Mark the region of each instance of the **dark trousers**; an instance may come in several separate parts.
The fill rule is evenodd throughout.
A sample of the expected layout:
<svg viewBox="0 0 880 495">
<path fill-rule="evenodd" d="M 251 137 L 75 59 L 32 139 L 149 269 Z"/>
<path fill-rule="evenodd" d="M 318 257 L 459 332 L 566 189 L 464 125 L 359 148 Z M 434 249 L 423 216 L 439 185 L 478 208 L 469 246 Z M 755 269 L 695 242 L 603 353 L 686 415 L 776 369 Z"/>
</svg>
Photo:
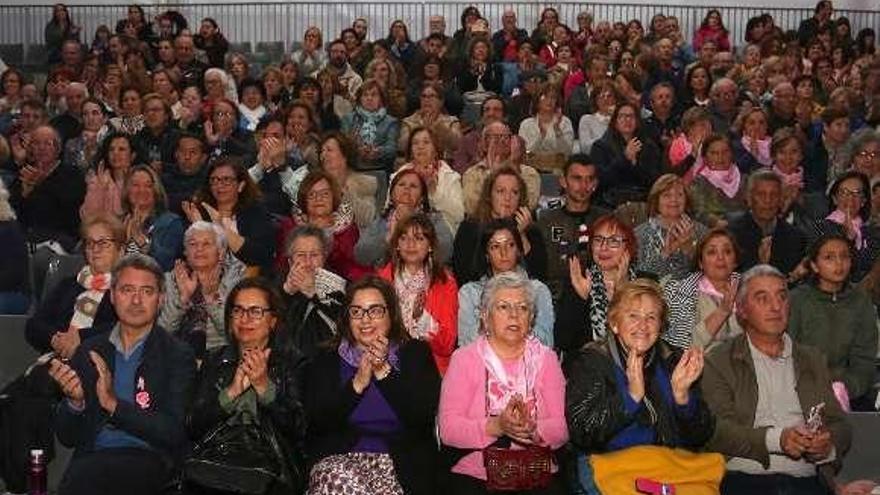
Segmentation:
<svg viewBox="0 0 880 495">
<path fill-rule="evenodd" d="M 483 495 L 491 493 L 502 493 L 505 495 L 566 495 L 567 492 L 565 484 L 560 473 L 556 473 L 551 484 L 547 488 L 538 490 L 518 491 L 490 492 L 486 489 L 486 485 L 485 481 L 469 476 L 453 473 L 451 473 L 449 479 L 449 489 L 447 493 L 458 495 Z"/>
<path fill-rule="evenodd" d="M 781 474 L 753 475 L 736 472 L 727 472 L 721 484 L 721 495 L 827 495 L 831 493 L 817 477 L 800 478 Z"/>
<path fill-rule="evenodd" d="M 76 455 L 70 462 L 58 489 L 59 495 L 152 495 L 161 494 L 170 480 L 170 469 L 157 453 L 148 450 L 133 448 L 113 448 L 100 450 L 80 455 Z"/>
</svg>

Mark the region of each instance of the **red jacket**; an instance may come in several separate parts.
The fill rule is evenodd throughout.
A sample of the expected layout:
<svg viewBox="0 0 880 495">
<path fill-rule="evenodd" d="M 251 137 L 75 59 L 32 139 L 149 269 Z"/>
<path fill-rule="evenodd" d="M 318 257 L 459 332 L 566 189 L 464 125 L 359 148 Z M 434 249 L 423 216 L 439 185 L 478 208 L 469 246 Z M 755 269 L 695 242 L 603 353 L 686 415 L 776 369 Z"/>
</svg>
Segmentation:
<svg viewBox="0 0 880 495">
<path fill-rule="evenodd" d="M 458 289 L 456 281 L 453 275 L 449 270 L 445 270 L 446 277 L 445 281 L 436 281 L 430 285 L 427 292 L 424 308 L 439 325 L 439 329 L 428 342 L 439 371 L 441 375 L 446 373 L 457 339 L 458 305 Z M 376 271 L 378 276 L 393 283 L 394 277 L 393 265 L 389 263 Z"/>
<path fill-rule="evenodd" d="M 731 49 L 728 32 L 718 27 L 714 28 L 707 26 L 698 29 L 694 36 L 692 45 L 695 52 L 699 51 L 700 48 L 705 40 L 710 39 L 715 40 L 718 52 L 725 51 L 730 51 Z"/>
</svg>

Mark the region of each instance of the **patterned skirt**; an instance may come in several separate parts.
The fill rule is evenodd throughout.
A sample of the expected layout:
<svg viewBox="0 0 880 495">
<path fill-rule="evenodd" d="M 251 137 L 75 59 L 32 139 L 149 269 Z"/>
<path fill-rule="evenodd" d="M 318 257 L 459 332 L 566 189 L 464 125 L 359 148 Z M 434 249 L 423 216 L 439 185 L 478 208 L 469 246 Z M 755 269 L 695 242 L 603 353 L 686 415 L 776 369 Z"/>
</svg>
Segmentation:
<svg viewBox="0 0 880 495">
<path fill-rule="evenodd" d="M 356 452 L 326 457 L 320 461 L 312 468 L 309 479 L 308 495 L 404 495 L 403 490 L 397 479 L 392 460 L 389 454 L 381 453 L 360 453 Z"/>
</svg>

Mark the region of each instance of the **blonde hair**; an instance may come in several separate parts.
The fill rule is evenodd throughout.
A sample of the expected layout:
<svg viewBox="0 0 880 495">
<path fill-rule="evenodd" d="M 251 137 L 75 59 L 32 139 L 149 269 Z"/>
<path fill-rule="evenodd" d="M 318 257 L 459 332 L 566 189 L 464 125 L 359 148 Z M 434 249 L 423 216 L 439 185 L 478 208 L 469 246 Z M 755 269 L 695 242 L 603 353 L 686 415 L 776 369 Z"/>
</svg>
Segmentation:
<svg viewBox="0 0 880 495">
<path fill-rule="evenodd" d="M 100 213 L 87 217 L 82 223 L 80 229 L 80 235 L 84 240 L 87 234 L 90 229 L 98 225 L 103 226 L 109 230 L 114 241 L 117 246 L 123 246 L 127 240 L 125 228 L 119 219 L 111 214 L 104 213 Z"/>
<path fill-rule="evenodd" d="M 659 320 L 662 327 L 666 318 L 668 307 L 659 284 L 652 280 L 645 278 L 638 278 L 626 283 L 616 290 L 609 306 L 607 319 L 609 324 L 612 325 L 616 322 L 625 308 L 630 306 L 633 302 L 645 297 L 653 298 L 658 305 L 660 310 Z"/>
</svg>

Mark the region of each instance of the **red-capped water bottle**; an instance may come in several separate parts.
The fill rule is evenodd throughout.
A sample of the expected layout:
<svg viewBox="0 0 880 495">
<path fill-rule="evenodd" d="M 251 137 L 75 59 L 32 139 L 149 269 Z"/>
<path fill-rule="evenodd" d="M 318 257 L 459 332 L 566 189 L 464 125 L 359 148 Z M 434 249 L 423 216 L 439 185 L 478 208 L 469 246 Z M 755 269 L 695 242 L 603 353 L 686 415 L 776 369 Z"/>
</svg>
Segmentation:
<svg viewBox="0 0 880 495">
<path fill-rule="evenodd" d="M 34 449 L 30 451 L 30 462 L 28 474 L 28 495 L 47 495 L 47 473 L 46 458 L 42 449 Z"/>
</svg>

